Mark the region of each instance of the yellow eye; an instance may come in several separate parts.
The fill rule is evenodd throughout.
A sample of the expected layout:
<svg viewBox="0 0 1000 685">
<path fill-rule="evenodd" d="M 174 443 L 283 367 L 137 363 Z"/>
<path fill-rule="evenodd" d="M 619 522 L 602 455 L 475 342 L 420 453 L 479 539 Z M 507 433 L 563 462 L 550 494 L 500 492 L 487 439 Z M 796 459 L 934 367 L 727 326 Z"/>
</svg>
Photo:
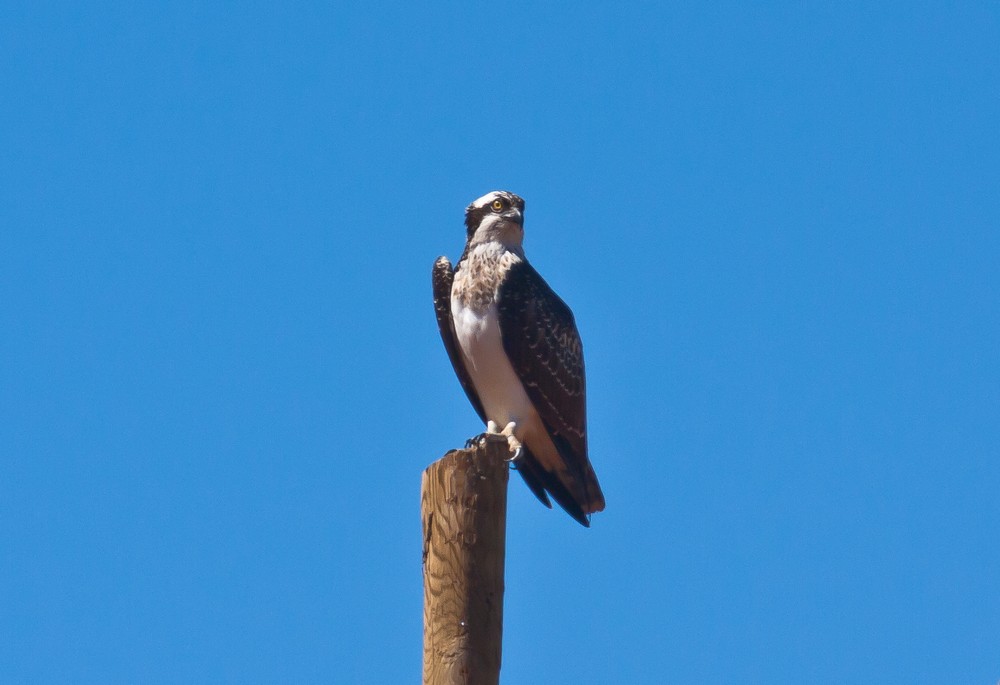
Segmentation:
<svg viewBox="0 0 1000 685">
<path fill-rule="evenodd" d="M 495 199 L 491 205 L 494 211 L 499 211 L 503 208 L 504 204 L 503 203 L 500 199 Z"/>
</svg>

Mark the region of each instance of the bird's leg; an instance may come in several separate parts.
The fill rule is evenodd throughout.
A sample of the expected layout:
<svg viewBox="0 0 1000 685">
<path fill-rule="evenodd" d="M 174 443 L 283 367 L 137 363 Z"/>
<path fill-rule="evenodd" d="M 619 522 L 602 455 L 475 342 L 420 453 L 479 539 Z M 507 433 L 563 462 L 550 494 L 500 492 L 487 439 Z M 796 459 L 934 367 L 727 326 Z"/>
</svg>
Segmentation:
<svg viewBox="0 0 1000 685">
<path fill-rule="evenodd" d="M 517 424 L 513 421 L 508 423 L 500 433 L 502 436 L 506 437 L 510 451 L 514 454 L 506 461 L 511 462 L 517 462 L 523 452 L 521 443 L 514 433 Z"/>
<path fill-rule="evenodd" d="M 468 448 L 478 442 L 489 441 L 494 442 L 503 441 L 507 442 L 509 449 L 513 454 L 507 461 L 514 462 L 522 455 L 522 444 L 516 436 L 514 432 L 516 429 L 516 422 L 510 422 L 501 430 L 495 422 L 491 420 L 487 422 L 486 431 L 480 435 L 467 441 L 466 446 Z"/>
<path fill-rule="evenodd" d="M 466 441 L 466 449 L 469 449 L 479 444 L 482 444 L 488 441 L 495 441 L 506 440 L 506 436 L 502 434 L 497 424 L 493 420 L 488 420 L 485 432 L 471 438 Z"/>
<path fill-rule="evenodd" d="M 494 421 L 490 420 L 487 422 L 486 431 L 481 436 L 481 440 L 493 442 L 507 441 L 507 434 L 500 429 L 498 425 Z"/>
</svg>

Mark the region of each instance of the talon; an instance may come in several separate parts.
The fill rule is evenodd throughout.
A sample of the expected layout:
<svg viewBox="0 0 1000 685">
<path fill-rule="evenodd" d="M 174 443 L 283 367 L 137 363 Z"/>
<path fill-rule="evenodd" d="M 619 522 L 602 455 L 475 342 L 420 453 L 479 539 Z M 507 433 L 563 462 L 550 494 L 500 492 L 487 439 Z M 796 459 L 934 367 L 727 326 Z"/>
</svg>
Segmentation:
<svg viewBox="0 0 1000 685">
<path fill-rule="evenodd" d="M 516 462 L 521 456 L 523 452 L 521 441 L 515 435 L 517 424 L 513 421 L 507 423 L 501 431 L 496 422 L 489 420 L 486 426 L 486 432 L 468 440 L 465 447 L 470 448 L 477 443 L 481 444 L 486 441 L 493 442 L 506 441 L 512 456 L 505 460 L 508 462 Z"/>
<path fill-rule="evenodd" d="M 487 441 L 498 442 L 505 440 L 507 438 L 507 434 L 500 430 L 498 426 L 494 421 L 490 420 L 487 424 L 485 433 L 480 436 L 483 442 Z"/>
<path fill-rule="evenodd" d="M 510 421 L 501 432 L 501 435 L 505 436 L 508 443 L 509 450 L 513 453 L 513 456 L 506 460 L 509 462 L 516 461 L 520 456 L 522 452 L 522 446 L 520 440 L 515 436 L 516 422 Z"/>
</svg>

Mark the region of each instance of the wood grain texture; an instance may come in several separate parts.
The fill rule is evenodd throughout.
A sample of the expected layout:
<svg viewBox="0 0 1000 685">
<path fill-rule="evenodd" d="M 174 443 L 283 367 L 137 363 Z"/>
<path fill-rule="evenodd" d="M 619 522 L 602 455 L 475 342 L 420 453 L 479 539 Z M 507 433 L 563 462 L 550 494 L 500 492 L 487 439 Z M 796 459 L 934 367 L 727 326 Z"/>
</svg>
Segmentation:
<svg viewBox="0 0 1000 685">
<path fill-rule="evenodd" d="M 421 512 L 423 529 L 424 593 L 423 685 L 498 685 L 500 672 L 503 605 L 507 483 L 509 450 L 506 442 L 489 442 L 469 449 L 452 451 L 426 469 L 422 475 Z"/>
</svg>

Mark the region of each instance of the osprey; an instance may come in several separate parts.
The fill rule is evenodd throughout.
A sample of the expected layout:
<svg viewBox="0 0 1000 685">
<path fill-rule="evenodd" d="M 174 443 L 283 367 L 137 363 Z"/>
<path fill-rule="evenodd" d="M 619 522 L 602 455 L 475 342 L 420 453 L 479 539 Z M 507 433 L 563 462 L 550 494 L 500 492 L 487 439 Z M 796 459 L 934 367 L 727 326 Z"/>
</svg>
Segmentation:
<svg viewBox="0 0 1000 685">
<path fill-rule="evenodd" d="M 438 257 L 433 268 L 434 305 L 441 336 L 460 383 L 489 434 L 501 436 L 510 443 L 513 464 L 533 493 L 550 509 L 549 495 L 578 522 L 589 527 L 589 514 L 605 509 L 605 500 L 588 457 L 587 443 L 584 366 L 581 343 L 572 312 L 528 262 L 522 247 L 524 199 L 510 192 L 494 191 L 474 201 L 465 211 L 467 238 L 465 249 L 454 270 L 447 257 Z"/>
</svg>

